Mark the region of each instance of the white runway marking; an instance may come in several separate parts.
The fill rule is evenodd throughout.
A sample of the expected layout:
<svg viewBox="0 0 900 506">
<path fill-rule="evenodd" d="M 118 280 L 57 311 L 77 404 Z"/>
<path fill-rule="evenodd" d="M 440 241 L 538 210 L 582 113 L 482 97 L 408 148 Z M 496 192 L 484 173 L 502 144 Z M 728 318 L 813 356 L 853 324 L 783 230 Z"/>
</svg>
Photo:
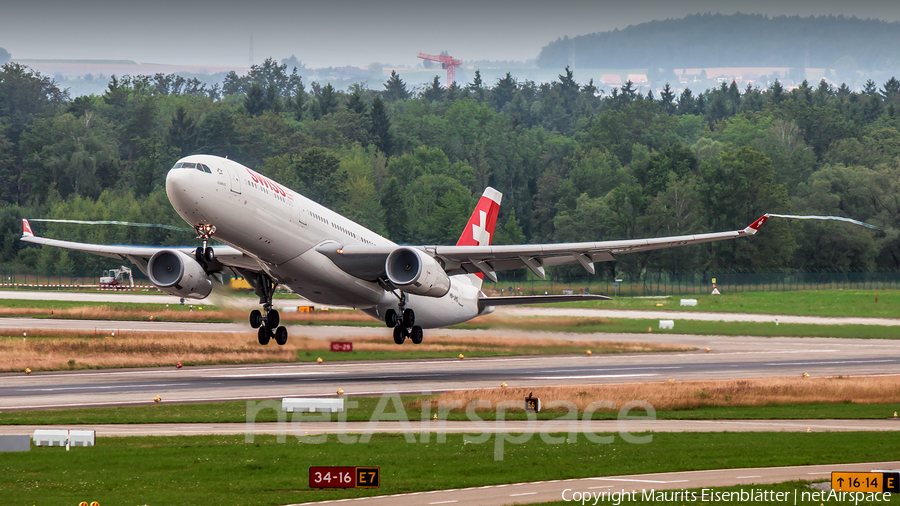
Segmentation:
<svg viewBox="0 0 900 506">
<path fill-rule="evenodd" d="M 593 478 L 599 480 L 611 481 L 628 482 L 647 483 L 662 484 L 679 483 L 688 482 L 689 480 L 660 481 L 650 480 L 626 479 L 606 478 Z"/>
<path fill-rule="evenodd" d="M 524 378 L 530 380 L 553 379 L 587 379 L 610 378 L 639 377 L 644 377 L 659 376 L 659 374 L 652 374 L 648 373 L 646 374 L 641 374 L 597 375 L 562 376 L 531 376 Z"/>
</svg>

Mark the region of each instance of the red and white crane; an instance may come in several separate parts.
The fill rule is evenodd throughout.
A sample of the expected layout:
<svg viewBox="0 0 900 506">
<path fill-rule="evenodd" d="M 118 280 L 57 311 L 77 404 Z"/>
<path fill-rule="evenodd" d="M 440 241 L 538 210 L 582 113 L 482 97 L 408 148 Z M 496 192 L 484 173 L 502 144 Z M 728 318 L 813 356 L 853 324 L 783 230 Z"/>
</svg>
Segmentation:
<svg viewBox="0 0 900 506">
<path fill-rule="evenodd" d="M 455 81 L 455 68 L 464 62 L 460 59 L 455 59 L 451 56 L 447 55 L 431 55 L 419 52 L 418 58 L 437 62 L 441 63 L 443 69 L 447 69 L 447 78 L 446 85 L 448 86 Z"/>
</svg>

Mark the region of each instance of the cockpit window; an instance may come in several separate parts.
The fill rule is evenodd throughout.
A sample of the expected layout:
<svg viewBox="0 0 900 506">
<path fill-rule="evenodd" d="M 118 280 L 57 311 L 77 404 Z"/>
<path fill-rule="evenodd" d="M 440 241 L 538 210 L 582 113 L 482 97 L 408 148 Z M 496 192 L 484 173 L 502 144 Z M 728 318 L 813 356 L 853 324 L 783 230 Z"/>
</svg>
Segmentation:
<svg viewBox="0 0 900 506">
<path fill-rule="evenodd" d="M 178 169 L 182 168 L 187 169 L 195 169 L 207 173 L 211 173 L 211 169 L 204 164 L 195 162 L 177 162 L 173 167 L 173 169 Z"/>
</svg>

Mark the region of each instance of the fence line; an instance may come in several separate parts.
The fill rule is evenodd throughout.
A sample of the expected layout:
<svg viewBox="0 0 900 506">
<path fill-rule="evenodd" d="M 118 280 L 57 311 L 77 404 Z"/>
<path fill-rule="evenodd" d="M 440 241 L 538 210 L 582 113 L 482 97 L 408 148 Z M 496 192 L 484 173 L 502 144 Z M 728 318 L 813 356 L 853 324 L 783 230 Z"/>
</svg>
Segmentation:
<svg viewBox="0 0 900 506">
<path fill-rule="evenodd" d="M 521 295 L 560 294 L 574 294 L 589 293 L 629 297 L 640 296 L 696 295 L 711 294 L 714 280 L 719 292 L 728 293 L 814 290 L 877 290 L 900 289 L 900 271 L 887 269 L 867 271 L 778 270 L 734 270 L 672 273 L 668 271 L 649 271 L 641 273 L 639 277 L 621 273 L 615 278 L 611 276 L 577 277 L 548 277 L 547 281 L 533 278 L 502 280 L 497 283 L 485 283 L 483 290 L 494 295 L 507 295 L 511 293 Z"/>
<path fill-rule="evenodd" d="M 620 272 L 614 277 L 606 273 L 588 277 L 550 276 L 545 280 L 513 274 L 497 283 L 485 282 L 483 290 L 492 295 L 507 295 L 511 292 L 522 295 L 593 293 L 629 297 L 640 296 L 691 295 L 710 294 L 714 278 L 720 291 L 724 293 L 846 289 L 877 290 L 900 289 L 900 269 L 835 271 L 821 270 L 753 269 L 733 270 L 692 271 L 686 272 L 654 271 L 643 272 L 638 276 Z M 81 267 L 62 272 L 52 267 L 42 272 L 19 264 L 0 264 L 0 285 L 98 285 L 104 269 Z M 149 285 L 149 280 L 135 267 L 133 273 L 135 285 Z"/>
</svg>

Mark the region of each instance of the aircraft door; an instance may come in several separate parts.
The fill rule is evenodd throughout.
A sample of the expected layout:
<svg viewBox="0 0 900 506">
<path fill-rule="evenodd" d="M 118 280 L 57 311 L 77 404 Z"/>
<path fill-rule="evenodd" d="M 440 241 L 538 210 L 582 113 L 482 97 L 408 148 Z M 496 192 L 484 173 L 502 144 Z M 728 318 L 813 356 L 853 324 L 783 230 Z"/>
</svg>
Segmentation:
<svg viewBox="0 0 900 506">
<path fill-rule="evenodd" d="M 294 205 L 292 208 L 292 213 L 295 220 L 301 225 L 306 226 L 307 222 L 306 210 L 301 199 L 298 195 L 298 197 L 294 199 Z"/>
<path fill-rule="evenodd" d="M 229 175 L 230 183 L 230 188 L 232 192 L 237 194 L 241 194 L 241 183 L 240 178 L 239 169 L 232 164 L 226 161 L 224 164 Z"/>
</svg>

